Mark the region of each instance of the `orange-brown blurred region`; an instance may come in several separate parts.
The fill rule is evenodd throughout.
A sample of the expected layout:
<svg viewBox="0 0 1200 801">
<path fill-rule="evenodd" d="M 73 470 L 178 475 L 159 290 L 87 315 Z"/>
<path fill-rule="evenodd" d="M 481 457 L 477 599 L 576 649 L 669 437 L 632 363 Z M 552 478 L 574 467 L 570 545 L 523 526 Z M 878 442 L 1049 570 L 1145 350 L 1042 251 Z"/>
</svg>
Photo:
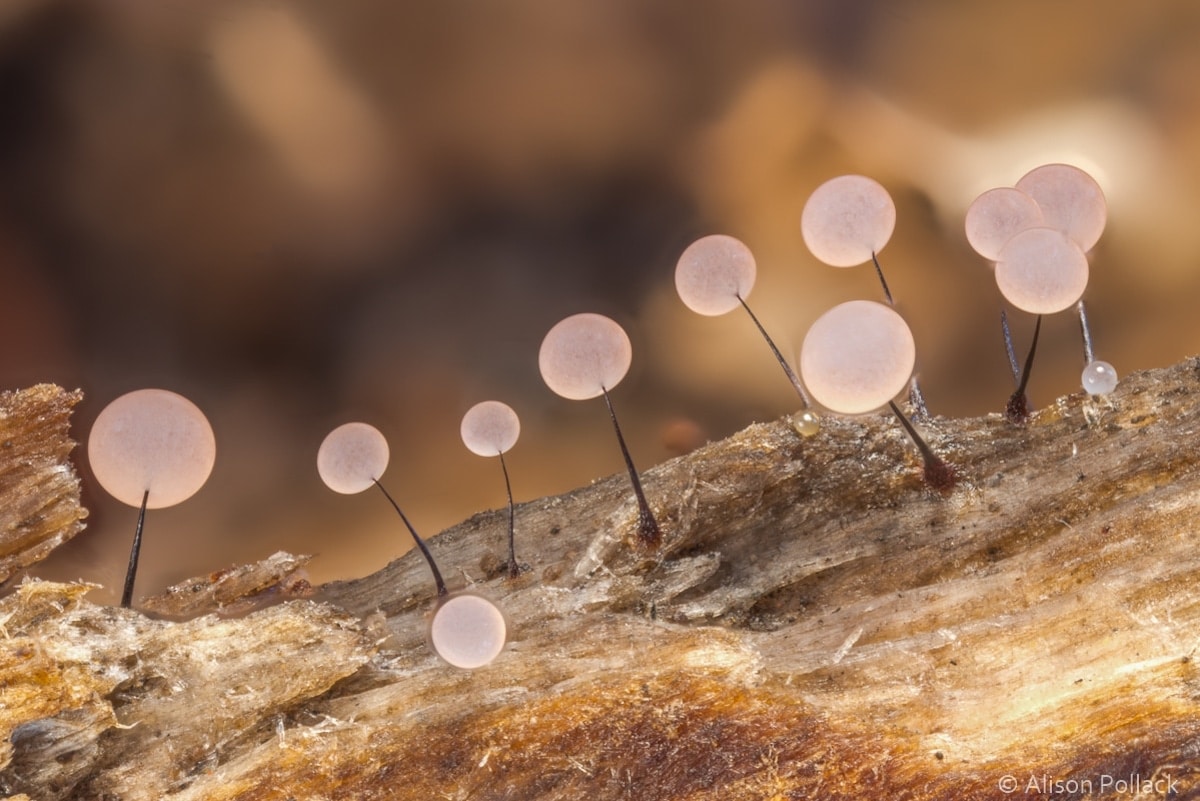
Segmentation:
<svg viewBox="0 0 1200 801">
<path fill-rule="evenodd" d="M 104 404 L 127 390 L 156 385 L 186 394 L 210 415 L 219 442 L 215 473 L 194 499 L 149 515 L 138 593 L 282 549 L 315 553 L 314 580 L 369 573 L 408 548 L 407 535 L 379 493 L 337 496 L 319 483 L 314 453 L 331 427 L 358 418 L 387 434 L 393 457 L 384 482 L 425 535 L 506 501 L 499 462 L 467 452 L 457 431 L 462 413 L 480 399 L 504 399 L 522 416 L 522 438 L 507 457 L 518 501 L 561 492 L 623 468 L 602 402 L 558 399 L 540 381 L 536 354 L 543 334 L 564 315 L 590 310 L 614 316 L 631 334 L 635 367 L 612 395 L 636 462 L 646 468 L 696 444 L 798 409 L 795 394 L 745 314 L 699 318 L 675 297 L 674 260 L 697 235 L 723 231 L 745 240 L 760 263 L 751 305 L 791 359 L 811 321 L 836 301 L 881 297 L 871 268 L 832 269 L 815 261 L 799 237 L 803 202 L 823 180 L 846 172 L 869 174 L 890 189 L 898 208 L 897 232 L 880 256 L 899 307 L 914 328 L 921 382 L 933 414 L 965 416 L 1000 410 L 1013 387 L 999 331 L 1000 298 L 986 263 L 966 246 L 961 219 L 972 198 L 1045 162 L 1068 161 L 1093 173 L 1109 197 L 1109 225 L 1094 252 L 1087 299 L 1098 353 L 1123 372 L 1167 364 L 1200 350 L 1194 307 L 1200 282 L 1200 6 L 1191 0 L 949 3 L 932 0 L 497 2 L 400 3 L 377 0 L 3 0 L 0 16 L 0 387 L 51 381 L 86 391 L 74 424 L 80 441 Z M 37 572 L 119 586 L 136 513 L 110 500 L 92 479 L 80 446 L 90 529 Z M 1030 392 L 1035 406 L 1078 388 L 1082 361 L 1077 318 L 1065 313 L 1046 320 Z M 1034 320 L 1010 309 L 1018 351 L 1027 347 Z M 455 583 L 477 567 L 441 565 Z"/>
</svg>

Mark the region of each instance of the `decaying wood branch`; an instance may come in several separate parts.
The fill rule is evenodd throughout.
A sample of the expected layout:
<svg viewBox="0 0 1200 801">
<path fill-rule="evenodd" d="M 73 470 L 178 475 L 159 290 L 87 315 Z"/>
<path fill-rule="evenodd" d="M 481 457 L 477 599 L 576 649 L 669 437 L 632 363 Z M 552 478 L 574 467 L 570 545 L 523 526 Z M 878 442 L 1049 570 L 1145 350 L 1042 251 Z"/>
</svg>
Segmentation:
<svg viewBox="0 0 1200 801">
<path fill-rule="evenodd" d="M 785 420 L 758 426 L 648 471 L 644 483 L 666 533 L 660 549 L 636 544 L 636 510 L 623 475 L 518 508 L 519 557 L 533 568 L 514 581 L 505 578 L 506 514 L 483 512 L 431 542 L 452 582 L 493 596 L 510 616 L 510 646 L 492 666 L 471 673 L 452 669 L 433 656 L 423 640 L 432 582 L 415 553 L 359 581 L 325 585 L 308 599 L 276 602 L 235 618 L 218 612 L 180 623 L 90 604 L 84 587 L 29 582 L 0 602 L 4 728 L 11 735 L 0 787 L 36 799 L 683 799 L 1117 797 L 1200 797 L 1200 676 L 1193 656 L 1200 637 L 1200 359 L 1173 368 L 1129 376 L 1111 400 L 1066 397 L 1019 427 L 1001 419 L 933 420 L 923 432 L 960 472 L 961 484 L 947 495 L 928 490 L 903 432 L 887 417 L 825 421 L 820 434 L 802 438 Z"/>
<path fill-rule="evenodd" d="M 0 582 L 6 581 L 17 572 L 43 559 L 55 548 L 81 532 L 86 512 L 79 504 L 79 482 L 67 459 L 74 445 L 67 435 L 71 409 L 83 396 L 78 392 L 70 393 L 52 385 L 39 385 L 23 391 L 0 393 Z"/>
</svg>

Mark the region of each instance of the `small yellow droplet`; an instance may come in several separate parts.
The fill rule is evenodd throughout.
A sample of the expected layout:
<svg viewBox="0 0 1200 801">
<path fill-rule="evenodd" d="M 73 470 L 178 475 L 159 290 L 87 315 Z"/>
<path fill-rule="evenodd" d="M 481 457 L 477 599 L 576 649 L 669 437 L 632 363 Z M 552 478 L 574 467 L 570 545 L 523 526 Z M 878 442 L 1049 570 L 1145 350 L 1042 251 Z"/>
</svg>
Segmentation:
<svg viewBox="0 0 1200 801">
<path fill-rule="evenodd" d="M 809 437 L 814 435 L 819 432 L 820 428 L 819 418 L 810 411 L 805 411 L 792 418 L 792 424 L 795 431 L 802 436 Z"/>
</svg>

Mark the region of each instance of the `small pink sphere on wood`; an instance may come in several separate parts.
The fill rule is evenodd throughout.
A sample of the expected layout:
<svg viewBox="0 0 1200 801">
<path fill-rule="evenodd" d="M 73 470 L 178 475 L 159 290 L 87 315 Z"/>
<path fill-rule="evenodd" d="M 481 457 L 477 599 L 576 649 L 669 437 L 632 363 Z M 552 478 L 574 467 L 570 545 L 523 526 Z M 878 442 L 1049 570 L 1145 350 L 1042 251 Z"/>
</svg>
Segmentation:
<svg viewBox="0 0 1200 801">
<path fill-rule="evenodd" d="M 189 400 L 176 393 L 160 389 L 144 389 L 125 394 L 112 401 L 98 416 L 89 435 L 88 454 L 92 469 L 101 486 L 117 500 L 134 507 L 140 507 L 145 496 L 147 509 L 169 507 L 189 498 L 204 485 L 215 463 L 215 440 L 211 426 L 202 411 Z"/>
<path fill-rule="evenodd" d="M 1087 257 L 1078 245 L 1058 230 L 1049 228 L 1032 228 L 1018 233 L 1004 245 L 999 254 L 995 270 L 996 283 L 1004 297 L 1016 307 L 1033 314 L 1050 314 L 1064 310 L 1077 302 L 1087 287 L 1089 272 Z"/>
<path fill-rule="evenodd" d="M 802 212 L 801 231 L 805 243 L 814 256 L 821 261 L 834 267 L 851 267 L 870 261 L 888 242 L 895 228 L 896 210 L 892 198 L 884 187 L 872 179 L 859 175 L 845 175 L 830 180 L 818 187 L 809 198 Z"/>
<path fill-rule="evenodd" d="M 1098 183 L 1085 171 L 1068 164 L 1047 164 L 1032 170 L 1017 182 L 1016 188 L 1030 196 L 1040 208 L 1047 227 L 1061 231 L 1085 253 L 1093 248 L 1106 226 L 1107 210 L 1106 199 Z"/>
<path fill-rule="evenodd" d="M 371 425 L 360 422 L 350 422 L 337 427 L 326 436 L 318 450 L 317 467 L 323 482 L 333 491 L 345 494 L 359 493 L 371 487 L 382 475 L 388 465 L 390 454 L 386 439 L 380 431 Z"/>
<path fill-rule="evenodd" d="M 506 642 L 507 624 L 503 614 L 497 606 L 484 597 L 469 593 L 463 593 L 449 598 L 439 605 L 430 624 L 429 637 L 434 651 L 450 665 L 465 669 L 475 669 L 489 664 L 500 654 Z"/>
<path fill-rule="evenodd" d="M 1031 228 L 1044 226 L 1043 215 L 1037 203 L 1029 196 L 1020 190 L 1008 187 L 990 189 L 978 196 L 968 208 L 965 217 L 965 231 L 968 242 L 978 254 L 992 261 L 997 261 L 1001 249 L 1016 233 Z"/>
<path fill-rule="evenodd" d="M 910 329 L 902 317 L 889 307 L 873 301 L 857 300 L 841 304 L 827 311 L 810 328 L 801 347 L 800 368 L 804 383 L 817 401 L 832 411 L 845 414 L 859 414 L 873 411 L 884 405 L 902 391 L 911 377 L 915 362 L 915 345 Z"/>
<path fill-rule="evenodd" d="M 539 368 L 544 381 L 551 390 L 562 397 L 574 400 L 584 400 L 600 396 L 607 390 L 613 389 L 626 375 L 632 360 L 632 347 L 629 339 L 622 327 L 610 318 L 595 313 L 582 313 L 565 318 L 553 327 L 544 338 L 539 353 Z"/>
<path fill-rule="evenodd" d="M 508 405 L 498 401 L 490 400 L 478 403 L 469 409 L 462 419 L 460 433 L 465 446 L 472 452 L 481 456 L 496 456 L 506 452 L 513 447 L 519 438 L 520 422 L 516 412 Z"/>
<path fill-rule="evenodd" d="M 683 253 L 677 263 L 675 281 L 678 295 L 687 307 L 698 314 L 713 316 L 725 314 L 740 305 L 739 298 L 745 301 L 754 285 L 756 276 L 756 261 L 747 246 L 736 238 L 719 234 L 702 237 L 691 244 Z"/>
</svg>

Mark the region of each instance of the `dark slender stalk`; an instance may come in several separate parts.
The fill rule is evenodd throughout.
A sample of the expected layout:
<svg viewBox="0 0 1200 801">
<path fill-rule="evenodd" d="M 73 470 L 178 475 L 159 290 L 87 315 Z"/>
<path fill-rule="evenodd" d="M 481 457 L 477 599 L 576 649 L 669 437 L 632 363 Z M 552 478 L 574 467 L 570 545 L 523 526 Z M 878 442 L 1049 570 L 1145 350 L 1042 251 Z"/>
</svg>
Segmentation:
<svg viewBox="0 0 1200 801">
<path fill-rule="evenodd" d="M 885 278 L 876 253 L 872 251 L 871 257 L 886 300 L 889 305 L 894 307 L 895 305 L 893 298 Z"/>
<path fill-rule="evenodd" d="M 138 516 L 125 579 L 121 602 L 121 608 L 130 608 L 132 600 L 136 574 L 139 558 L 145 516 L 148 502 L 149 490 L 145 490 Z"/>
<path fill-rule="evenodd" d="M 498 453 L 503 472 L 508 500 L 509 521 L 508 545 L 509 549 L 508 572 L 511 579 L 519 576 L 520 570 L 515 554 L 515 510 L 510 479 L 503 453 Z"/>
<path fill-rule="evenodd" d="M 377 479 L 371 479 L 391 504 L 400 517 L 412 536 L 415 544 L 421 552 L 431 569 L 439 598 L 447 596 L 448 591 L 442 576 L 436 565 L 431 553 L 423 539 L 418 535 L 414 528 L 397 503 Z"/>
<path fill-rule="evenodd" d="M 946 491 L 954 487 L 957 481 L 957 475 L 954 469 L 937 455 L 932 450 L 901 411 L 894 401 L 889 401 L 889 406 L 908 434 L 922 456 L 924 464 L 924 478 L 929 485 L 940 491 Z"/>
<path fill-rule="evenodd" d="M 929 420 L 929 414 L 926 402 L 917 379 L 914 375 L 910 382 L 909 399 L 914 411 L 914 417 L 920 420 Z M 871 259 L 873 264 L 885 298 L 889 306 L 895 307 L 894 299 L 887 283 L 880 263 L 876 253 L 872 250 Z"/>
<path fill-rule="evenodd" d="M 1036 319 L 1035 329 L 1030 349 L 1027 356 L 1022 373 L 1021 381 L 1017 389 L 1018 392 L 1024 393 L 1029 380 L 1039 338 L 1042 316 L 1038 315 Z"/>
<path fill-rule="evenodd" d="M 1010 328 L 1008 322 L 1005 310 L 1001 308 L 1000 315 L 1001 324 L 1005 347 L 1014 381 L 1014 385 L 1019 385 L 1021 380 L 1021 370 L 1016 356 Z"/>
<path fill-rule="evenodd" d="M 1084 302 L 1081 299 L 1077 304 L 1077 308 L 1080 324 L 1083 343 L 1085 361 L 1085 365 L 1090 364 L 1095 360 L 1092 336 L 1089 326 Z"/>
<path fill-rule="evenodd" d="M 812 405 L 812 401 L 796 373 L 785 359 L 770 336 L 741 296 L 737 295 L 738 300 L 764 338 L 802 402 L 802 409 L 809 409 Z"/>
<path fill-rule="evenodd" d="M 629 473 L 639 508 L 638 536 L 645 545 L 657 545 L 661 540 L 661 531 L 646 499 L 639 477 L 624 439 L 607 389 L 602 387 L 602 391 L 619 444 L 625 462 Z"/>
<path fill-rule="evenodd" d="M 1006 416 L 1011 422 L 1022 423 L 1028 419 L 1030 412 L 1029 403 L 1026 394 L 1026 388 L 1029 380 L 1039 338 L 1042 316 L 1038 315 L 1036 320 L 1035 329 L 1030 349 L 1027 356 L 1019 385 L 1009 400 L 1005 412 Z"/>
</svg>

